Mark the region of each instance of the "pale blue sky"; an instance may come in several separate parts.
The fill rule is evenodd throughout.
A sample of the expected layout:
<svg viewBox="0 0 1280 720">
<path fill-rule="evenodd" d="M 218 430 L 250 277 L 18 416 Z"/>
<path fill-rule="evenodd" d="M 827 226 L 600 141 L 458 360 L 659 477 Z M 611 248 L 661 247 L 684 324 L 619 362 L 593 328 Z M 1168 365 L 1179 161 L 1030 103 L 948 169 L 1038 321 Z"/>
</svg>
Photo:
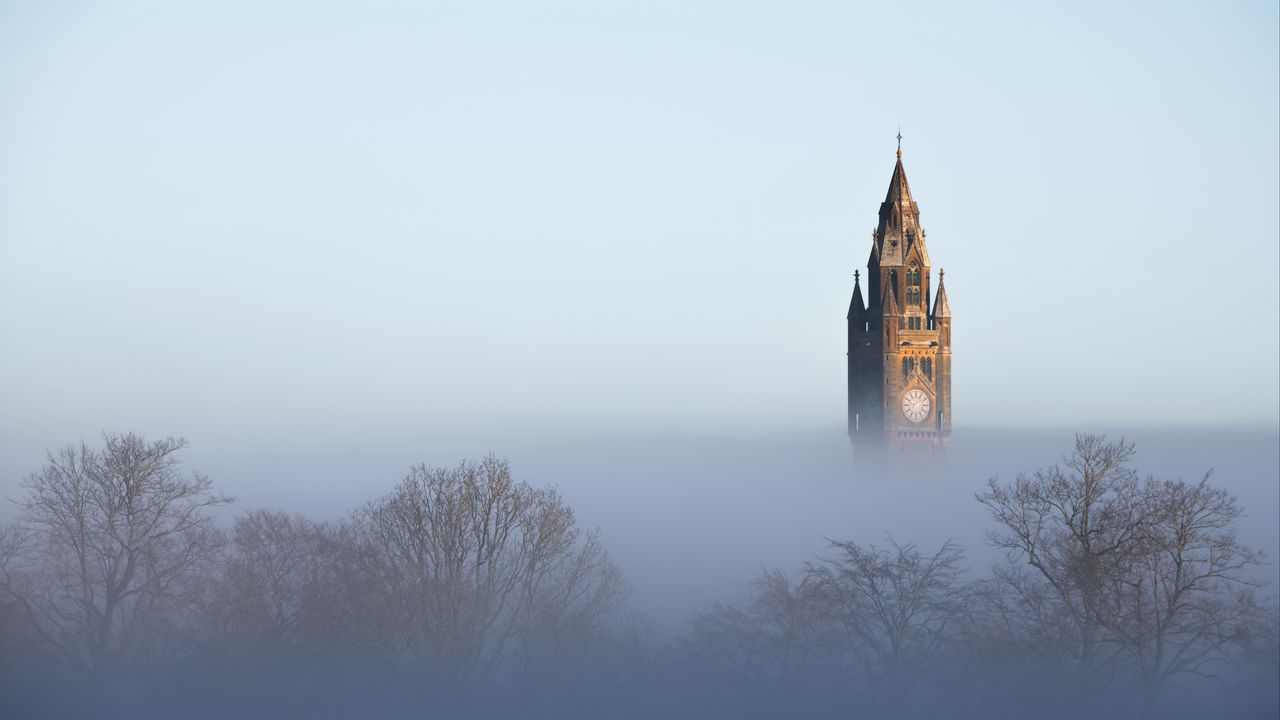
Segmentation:
<svg viewBox="0 0 1280 720">
<path fill-rule="evenodd" d="M 284 435 L 322 438 L 447 430 L 483 436 L 500 428 L 789 432 L 844 423 L 844 313 L 893 164 L 894 134 L 902 123 L 907 172 L 955 313 L 954 420 L 957 426 L 1276 425 L 1279 399 L 1280 89 L 1276 3 L 754 3 L 261 3 L 197 3 L 0 2 L 0 435 L 10 447 L 57 445 L 111 429 L 265 444 Z"/>
</svg>

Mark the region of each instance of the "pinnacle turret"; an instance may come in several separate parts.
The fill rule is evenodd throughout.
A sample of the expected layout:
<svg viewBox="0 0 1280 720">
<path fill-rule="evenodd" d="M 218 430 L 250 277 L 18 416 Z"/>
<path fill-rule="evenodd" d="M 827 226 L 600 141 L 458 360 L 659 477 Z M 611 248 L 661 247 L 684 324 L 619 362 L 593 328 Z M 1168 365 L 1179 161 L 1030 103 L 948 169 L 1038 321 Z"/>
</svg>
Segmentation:
<svg viewBox="0 0 1280 720">
<path fill-rule="evenodd" d="M 855 288 L 854 288 L 847 320 L 862 319 L 866 317 L 866 307 L 864 303 L 860 283 L 859 272 L 855 270 Z"/>
<path fill-rule="evenodd" d="M 933 314 L 934 317 L 951 318 L 951 313 L 946 293 L 944 281 L 945 271 L 940 271 L 938 289 L 934 305 Z"/>
</svg>

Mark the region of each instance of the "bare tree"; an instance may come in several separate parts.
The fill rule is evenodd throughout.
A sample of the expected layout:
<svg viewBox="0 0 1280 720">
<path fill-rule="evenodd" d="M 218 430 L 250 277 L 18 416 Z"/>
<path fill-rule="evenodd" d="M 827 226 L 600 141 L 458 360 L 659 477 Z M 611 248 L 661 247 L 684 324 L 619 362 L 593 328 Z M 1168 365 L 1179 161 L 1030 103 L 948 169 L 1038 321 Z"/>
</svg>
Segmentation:
<svg viewBox="0 0 1280 720">
<path fill-rule="evenodd" d="M 1076 656 L 1085 679 L 1095 679 L 1104 661 L 1134 670 L 1140 679 L 1145 714 L 1155 713 L 1166 680 L 1181 673 L 1209 675 L 1257 638 L 1251 629 L 1261 623 L 1250 570 L 1262 560 L 1259 553 L 1237 542 L 1234 527 L 1242 512 L 1233 495 L 1210 484 L 1208 474 L 1198 483 L 1149 480 L 1141 482 L 1130 465 L 1133 443 L 1108 443 L 1103 436 L 1081 435 L 1064 461 L 1069 473 L 1056 467 L 1020 477 L 1009 487 L 990 480 L 988 490 L 978 496 L 1001 526 L 989 535 L 994 544 L 1005 549 L 1012 567 L 996 573 L 1015 594 L 1035 633 L 1047 638 L 1060 632 L 1054 602 L 1070 620 Z M 1049 594 L 1027 574 L 1017 568 L 1021 564 L 1038 574 Z"/>
<path fill-rule="evenodd" d="M 707 610 L 696 614 L 691 618 L 687 646 L 700 660 L 733 677 L 749 683 L 772 682 L 793 683 L 808 676 L 832 661 L 831 635 L 827 632 L 830 616 L 828 599 L 814 575 L 806 573 L 796 583 L 778 570 L 764 571 L 755 581 L 752 595 L 744 606 L 716 603 Z"/>
<path fill-rule="evenodd" d="M 864 677 L 871 682 L 887 704 L 897 704 L 907 697 L 913 683 L 947 645 L 965 606 L 966 589 L 961 581 L 963 550 L 949 541 L 931 555 L 922 555 L 914 545 L 900 545 L 890 538 L 888 547 L 861 546 L 851 542 L 832 542 L 833 556 L 809 567 L 809 572 L 825 590 L 848 640 L 846 645 L 861 668 Z"/>
<path fill-rule="evenodd" d="M 1168 678 L 1181 673 L 1208 674 L 1216 663 L 1228 657 L 1255 616 L 1251 589 L 1259 584 L 1246 572 L 1261 561 L 1259 553 L 1238 543 L 1233 527 L 1242 513 L 1235 497 L 1223 489 L 1211 486 L 1208 474 L 1197 484 L 1180 481 L 1148 481 L 1143 493 L 1146 520 L 1140 540 L 1125 557 L 1125 566 L 1111 580 L 1102 617 L 1110 631 L 1138 668 L 1142 682 L 1145 714 L 1154 717 L 1161 689 Z"/>
<path fill-rule="evenodd" d="M 563 560 L 526 603 L 517 646 L 514 651 L 518 671 L 529 677 L 544 679 L 566 670 L 581 670 L 577 663 L 587 658 L 598 659 L 615 642 L 613 622 L 626 594 L 626 587 L 619 569 L 609 561 L 597 531 L 592 530 Z"/>
<path fill-rule="evenodd" d="M 212 481 L 202 474 L 181 472 L 176 454 L 187 445 L 183 440 L 170 438 L 149 442 L 137 435 L 107 435 L 103 450 L 68 447 L 49 453 L 47 464 L 22 482 L 27 494 L 20 503 L 21 515 L 0 564 L 0 590 L 20 606 L 24 617 L 47 651 L 65 667 L 102 674 L 140 656 L 166 621 L 165 612 L 177 607 L 184 577 L 219 546 L 221 536 L 212 526 L 208 511 L 232 500 L 212 490 Z"/>
<path fill-rule="evenodd" d="M 585 628 L 621 603 L 622 587 L 617 572 L 592 534 L 582 542 L 571 511 L 552 488 L 537 489 L 513 480 L 507 462 L 490 456 L 476 464 L 465 462 L 453 469 L 415 465 L 390 495 L 359 510 L 352 519 L 348 602 L 344 622 L 357 642 L 428 674 L 441 683 L 455 684 L 478 671 L 492 671 L 519 651 L 526 656 L 546 649 L 537 643 L 555 635 L 547 630 L 570 623 Z"/>
<path fill-rule="evenodd" d="M 20 599 L 10 592 L 0 592 L 0 676 L 4 676 L 11 665 L 16 666 L 22 660 L 22 655 L 40 644 L 39 637 L 32 632 L 29 618 Z M 26 534 L 19 525 L 0 526 L 0 569 L 12 569 L 18 561 L 18 556 L 23 552 L 27 539 Z"/>
<path fill-rule="evenodd" d="M 1123 440 L 1109 444 L 1104 436 L 1078 434 L 1072 452 L 1063 458 L 1063 465 L 1036 471 L 1031 477 L 1021 473 L 1011 485 L 1003 485 L 992 479 L 977 499 L 988 508 L 1000 527 L 988 534 L 991 543 L 1005 550 L 1012 562 L 1025 562 L 1039 573 L 1071 619 L 1076 635 L 1077 663 L 1085 677 L 1093 677 L 1102 661 L 1105 639 L 1103 617 L 1107 584 L 1125 566 L 1126 555 L 1141 539 L 1146 519 L 1136 472 L 1129 465 L 1134 445 Z"/>
<path fill-rule="evenodd" d="M 215 574 L 205 602 L 205 622 L 213 640 L 236 652 L 258 657 L 300 650 L 317 630 L 326 632 L 323 606 L 341 579 L 325 526 L 298 515 L 260 509 L 238 519 L 232 531 L 229 549 L 220 571 Z"/>
<path fill-rule="evenodd" d="M 974 595 L 976 601 L 971 608 L 969 628 L 983 635 L 985 640 L 1001 639 L 1009 646 L 1017 646 L 1018 663 L 1033 659 L 1037 664 L 1060 671 L 1075 662 L 1075 643 L 1077 634 L 1070 616 L 1050 585 L 1044 582 L 1039 573 L 1023 564 L 1009 563 L 995 568 L 991 577 L 975 582 Z"/>
<path fill-rule="evenodd" d="M 1031 712 L 1029 708 L 1048 705 L 1069 708 L 1078 715 L 1079 686 L 1076 675 L 1076 631 L 1065 608 L 1038 572 L 1022 563 L 996 566 L 993 575 L 977 579 L 969 587 L 965 611 L 957 624 L 956 639 L 948 644 L 935 675 L 944 687 L 940 693 L 956 717 L 1020 717 Z M 1089 704 L 1105 707 L 1105 693 L 1094 692 Z M 1051 712 L 1044 717 L 1059 717 Z"/>
</svg>

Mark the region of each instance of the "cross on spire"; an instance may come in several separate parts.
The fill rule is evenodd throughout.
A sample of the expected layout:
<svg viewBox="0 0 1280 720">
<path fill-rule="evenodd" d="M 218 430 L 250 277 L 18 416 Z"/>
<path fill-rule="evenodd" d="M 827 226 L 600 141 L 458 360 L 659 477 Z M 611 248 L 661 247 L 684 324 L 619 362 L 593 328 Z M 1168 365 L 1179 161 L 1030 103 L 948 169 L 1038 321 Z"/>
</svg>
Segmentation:
<svg viewBox="0 0 1280 720">
<path fill-rule="evenodd" d="M 901 141 L 903 137 L 901 133 L 901 125 L 899 124 L 897 136 L 896 136 L 898 143 L 897 151 L 897 155 L 898 159 L 901 159 L 902 150 L 901 149 Z"/>
</svg>

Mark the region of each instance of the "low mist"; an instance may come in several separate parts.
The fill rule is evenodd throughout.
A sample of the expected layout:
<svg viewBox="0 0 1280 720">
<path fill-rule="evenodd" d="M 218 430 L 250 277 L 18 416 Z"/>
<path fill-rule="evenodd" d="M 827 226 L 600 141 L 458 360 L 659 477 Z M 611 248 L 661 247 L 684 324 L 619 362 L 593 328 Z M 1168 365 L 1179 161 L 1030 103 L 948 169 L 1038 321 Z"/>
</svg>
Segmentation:
<svg viewBox="0 0 1280 720">
<path fill-rule="evenodd" d="M 1276 558 L 1280 553 L 1280 444 L 1274 431 L 1189 429 L 1110 432 L 1099 443 L 1134 443 L 1122 466 L 1134 474 L 1131 497 L 1149 480 L 1206 484 L 1236 499 L 1222 531 L 1251 554 L 1213 596 L 1241 604 L 1203 657 L 1161 680 L 1156 696 L 1134 649 L 1100 631 L 1089 670 L 1074 644 L 1068 608 L 1038 594 L 1034 613 L 1024 593 L 1048 588 L 1022 556 L 994 545 L 1001 527 L 978 495 L 1067 462 L 1076 446 L 1076 431 L 959 429 L 946 450 L 896 454 L 851 446 L 843 432 L 768 437 L 512 433 L 488 446 L 473 439 L 389 440 L 357 447 L 338 443 L 221 452 L 195 439 L 172 451 L 174 477 L 208 476 L 201 496 L 228 496 L 208 505 L 199 556 L 163 590 L 152 586 L 97 650 L 77 648 L 75 634 L 101 631 L 91 622 L 47 624 L 31 596 L 52 571 L 29 561 L 63 562 L 66 553 L 26 555 L 42 537 L 31 520 L 31 488 L 11 485 L 3 625 L 4 705 L 21 717 L 142 717 L 417 716 L 439 707 L 443 716 L 818 717 L 1070 717 L 1084 710 L 1096 717 L 1267 717 L 1277 710 Z M 492 625 L 468 625 L 486 602 L 465 593 L 438 607 L 431 584 L 409 585 L 397 560 L 375 560 L 403 534 L 385 520 L 450 496 L 446 475 L 499 463 L 515 487 L 527 487 L 565 525 L 564 546 L 538 582 L 493 607 Z M 894 579 L 946 559 L 934 600 L 966 599 L 917 631 L 938 634 L 923 652 L 868 664 L 865 651 L 877 642 L 838 617 L 834 578 L 849 575 L 851 557 Z M 61 600 L 101 616 L 103 596 Z M 48 473 L 51 461 L 30 455 L 25 474 Z M 298 562 L 312 569 L 307 579 L 274 574 Z M 419 528 L 445 526 L 447 515 L 429 515 Z M 501 643 L 490 637 L 503 622 L 511 627 Z M 456 614 L 426 621 L 441 606 Z M 283 537 L 310 539 L 295 548 Z"/>
</svg>

